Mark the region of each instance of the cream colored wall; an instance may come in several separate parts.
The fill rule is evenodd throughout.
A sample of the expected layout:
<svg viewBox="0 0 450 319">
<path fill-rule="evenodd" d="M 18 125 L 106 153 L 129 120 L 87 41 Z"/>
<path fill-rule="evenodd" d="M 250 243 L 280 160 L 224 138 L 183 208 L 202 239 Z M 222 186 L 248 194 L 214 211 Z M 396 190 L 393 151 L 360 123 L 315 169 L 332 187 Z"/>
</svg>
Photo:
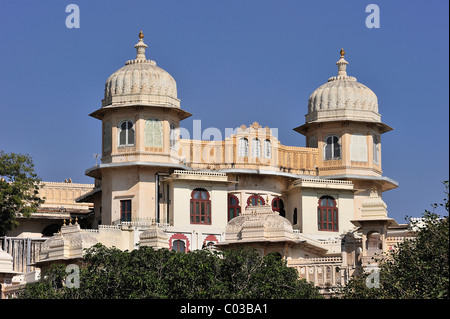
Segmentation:
<svg viewBox="0 0 450 319">
<path fill-rule="evenodd" d="M 288 210 L 287 217 L 288 219 L 293 225 L 293 229 L 297 229 L 303 232 L 304 224 L 302 210 L 302 192 L 301 188 L 296 188 L 291 190 L 288 194 L 285 204 L 287 207 L 287 212 Z M 297 224 L 293 224 L 293 213 L 295 208 L 297 208 Z"/>
<path fill-rule="evenodd" d="M 120 219 L 120 200 L 131 200 L 132 215 L 132 219 L 155 218 L 156 204 L 155 174 L 158 172 L 162 173 L 166 173 L 168 169 L 153 167 L 147 167 L 132 166 L 128 167 L 118 167 L 105 171 L 103 175 L 102 188 L 102 224 L 110 225 L 114 221 Z"/>
<path fill-rule="evenodd" d="M 317 165 L 319 168 L 320 176 L 340 175 L 345 174 L 357 175 L 382 176 L 381 159 L 381 135 L 377 126 L 371 123 L 350 122 L 333 122 L 321 123 L 320 127 L 311 127 L 306 136 L 307 141 L 312 136 L 317 137 L 318 147 Z M 360 134 L 365 136 L 367 151 L 367 161 L 357 162 L 359 161 L 351 161 L 350 151 L 351 147 L 351 138 L 353 134 Z M 341 150 L 341 159 L 337 160 L 324 160 L 324 154 L 325 138 L 331 134 L 335 134 L 340 138 Z M 379 151 L 380 153 L 378 162 L 373 161 L 373 135 L 378 137 L 380 144 Z"/>
<path fill-rule="evenodd" d="M 287 188 L 288 183 L 285 178 L 278 176 L 272 175 L 244 174 L 228 174 L 228 179 L 231 181 L 237 181 L 236 186 L 231 184 L 228 188 L 229 193 L 233 194 L 238 197 L 242 210 L 247 205 L 247 201 L 250 196 L 257 194 L 263 197 L 264 201 L 269 197 L 269 205 L 275 197 L 282 197 L 282 191 Z M 282 201 L 286 204 L 285 200 Z"/>
<path fill-rule="evenodd" d="M 84 184 L 68 182 L 43 182 L 43 187 L 39 191 L 39 196 L 44 199 L 45 197 L 45 202 L 39 206 L 41 208 L 58 209 L 62 206 L 67 209 L 75 209 L 84 210 L 88 211 L 93 205 L 89 203 L 77 203 L 75 200 L 79 197 L 93 190 L 95 184 Z"/>
<path fill-rule="evenodd" d="M 172 184 L 173 195 L 172 200 L 173 206 L 172 211 L 173 227 L 179 227 L 185 225 L 190 225 L 203 231 L 209 227 L 213 227 L 225 230 L 227 222 L 227 186 L 223 184 L 215 184 L 202 181 L 174 181 Z M 211 225 L 191 224 L 190 221 L 190 205 L 191 193 L 196 188 L 203 188 L 209 191 L 211 203 Z"/>
<path fill-rule="evenodd" d="M 103 151 L 102 163 L 117 163 L 138 161 L 161 162 L 170 162 L 179 163 L 178 153 L 170 148 L 170 123 L 174 124 L 176 128 L 179 128 L 179 116 L 172 110 L 168 109 L 147 107 L 146 108 L 136 106 L 116 110 L 105 115 L 102 120 L 102 135 L 106 123 L 109 123 L 111 127 L 111 151 Z M 157 119 L 162 122 L 163 140 L 163 147 L 149 147 L 145 145 L 145 127 L 147 119 Z M 130 120 L 134 123 L 135 137 L 135 145 L 131 146 L 118 146 L 119 127 L 120 123 L 125 120 Z M 106 142 L 102 140 L 102 146 Z"/>
<path fill-rule="evenodd" d="M 42 230 L 47 226 L 51 224 L 55 223 L 59 224 L 59 221 L 51 220 L 41 220 L 37 221 L 32 219 L 19 219 L 19 225 L 6 233 L 8 237 L 29 237 L 36 238 L 42 237 Z"/>
<path fill-rule="evenodd" d="M 7 233 L 7 236 L 16 237 L 41 237 L 45 227 L 54 224 L 61 225 L 63 219 L 69 219 L 71 215 L 69 211 L 83 213 L 87 214 L 93 207 L 93 203 L 77 203 L 75 199 L 93 190 L 95 184 L 84 184 L 68 182 L 43 182 L 43 186 L 39 191 L 39 196 L 46 201 L 38 207 L 38 211 L 32 215 L 31 219 L 19 218 L 19 225 Z"/>
<path fill-rule="evenodd" d="M 108 247 L 115 247 L 122 250 L 128 250 L 130 251 L 136 248 L 135 244 L 137 241 L 135 240 L 136 230 L 131 229 L 131 230 L 122 229 L 118 227 L 111 226 L 107 226 L 101 225 L 98 230 L 88 232 L 91 236 L 95 238 L 100 243 Z"/>
<path fill-rule="evenodd" d="M 302 217 L 302 232 L 306 234 L 322 234 L 330 237 L 337 236 L 345 231 L 354 229 L 354 225 L 350 222 L 354 217 L 353 213 L 354 209 L 353 200 L 353 195 L 351 192 L 347 192 L 330 189 L 305 189 L 302 190 L 302 207 L 301 211 Z M 317 210 L 319 198 L 325 195 L 331 196 L 336 200 L 338 211 L 338 232 L 330 231 L 319 231 L 318 229 Z"/>
<path fill-rule="evenodd" d="M 355 189 L 356 189 L 362 190 L 355 194 L 354 199 L 354 218 L 356 219 L 361 218 L 361 203 L 370 196 L 370 192 L 372 188 L 376 188 L 377 190 L 378 196 L 382 197 L 381 186 L 377 185 L 377 183 L 372 181 L 360 181 L 356 180 L 354 181 Z"/>
</svg>

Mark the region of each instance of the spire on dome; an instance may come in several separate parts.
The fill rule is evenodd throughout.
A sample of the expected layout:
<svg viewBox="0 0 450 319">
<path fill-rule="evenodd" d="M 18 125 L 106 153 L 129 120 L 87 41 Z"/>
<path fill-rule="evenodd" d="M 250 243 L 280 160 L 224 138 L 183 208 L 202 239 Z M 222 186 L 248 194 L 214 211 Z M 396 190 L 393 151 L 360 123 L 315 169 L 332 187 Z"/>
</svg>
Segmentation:
<svg viewBox="0 0 450 319">
<path fill-rule="evenodd" d="M 338 62 L 336 62 L 336 65 L 338 65 L 338 72 L 337 76 L 347 76 L 346 67 L 348 64 L 348 63 L 344 58 L 345 52 L 343 48 L 341 48 L 340 54 L 340 58 Z"/>
<path fill-rule="evenodd" d="M 145 50 L 145 49 L 149 47 L 143 42 L 144 35 L 142 31 L 143 30 L 141 30 L 138 36 L 139 36 L 139 41 L 134 47 L 136 48 L 137 52 L 136 58 L 137 62 L 141 62 L 146 61 Z"/>
</svg>

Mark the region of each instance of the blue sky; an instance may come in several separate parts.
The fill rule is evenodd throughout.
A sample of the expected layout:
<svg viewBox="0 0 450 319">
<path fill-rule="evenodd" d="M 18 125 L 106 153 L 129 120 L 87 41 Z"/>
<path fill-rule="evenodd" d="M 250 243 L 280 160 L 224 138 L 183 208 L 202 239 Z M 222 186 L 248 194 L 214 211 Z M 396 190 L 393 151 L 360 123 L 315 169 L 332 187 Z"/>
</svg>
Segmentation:
<svg viewBox="0 0 450 319">
<path fill-rule="evenodd" d="M 79 183 L 93 183 L 92 179 L 84 175 L 84 171 L 95 164 L 93 154 L 101 152 L 101 122 L 87 115 L 100 107 L 106 79 L 129 59 L 134 58 L 138 31 L 143 30 L 148 48 L 145 54 L 176 79 L 182 108 L 192 113 L 192 117 L 182 122 L 183 127 L 192 130 L 193 120 L 202 120 L 202 127 L 233 128 L 256 121 L 262 125 L 277 128 L 280 141 L 286 145 L 305 146 L 305 138 L 291 129 L 304 123 L 309 95 L 330 77 L 336 75 L 340 47 L 345 48 L 349 74 L 377 93 L 382 121 L 395 129 L 382 136 L 383 174 L 399 182 L 399 188 L 383 194 L 390 216 L 403 223 L 405 215 L 418 216 L 434 202 L 441 202 L 444 196 L 442 182 L 449 177 L 449 1 L 361 0 L 328 1 L 268 0 L 240 0 L 214 1 L 210 0 L 132 1 L 84 1 L 80 0 L 10 1 L 0 0 L 0 149 L 7 152 L 26 153 L 33 157 L 38 175 L 45 181 L 62 181 L 67 178 Z M 80 9 L 80 29 L 66 29 L 66 5 L 76 3 Z M 377 4 L 380 10 L 380 29 L 366 28 L 366 5 Z"/>
</svg>

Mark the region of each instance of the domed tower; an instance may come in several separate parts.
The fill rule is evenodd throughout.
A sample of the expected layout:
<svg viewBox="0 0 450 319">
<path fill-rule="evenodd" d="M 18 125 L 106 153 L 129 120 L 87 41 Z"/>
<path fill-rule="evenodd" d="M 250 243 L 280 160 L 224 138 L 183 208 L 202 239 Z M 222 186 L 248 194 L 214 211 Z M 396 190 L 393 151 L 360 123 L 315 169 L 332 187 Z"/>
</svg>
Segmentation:
<svg viewBox="0 0 450 319">
<path fill-rule="evenodd" d="M 101 108 L 89 115 L 102 121 L 102 153 L 101 164 L 87 170 L 86 174 L 101 181 L 102 187 L 101 210 L 101 220 L 103 224 L 109 224 L 120 219 L 141 218 L 158 218 L 158 174 L 168 174 L 172 168 L 185 168 L 180 162 L 177 149 L 179 138 L 179 122 L 192 115 L 180 108 L 180 101 L 177 97 L 177 88 L 175 80 L 168 72 L 157 66 L 156 62 L 146 58 L 145 51 L 148 47 L 143 41 L 144 35 L 141 30 L 139 34 L 139 41 L 135 46 L 137 53 L 136 58 L 125 62 L 125 66 L 117 70 L 107 79 Z"/>
<path fill-rule="evenodd" d="M 312 93 L 309 98 L 305 124 L 294 129 L 296 131 L 306 136 L 306 147 L 318 148 L 317 170 L 320 177 L 327 178 L 352 180 L 358 189 L 365 189 L 368 193 L 374 186 L 380 194 L 384 191 L 398 187 L 396 182 L 382 175 L 381 142 L 381 135 L 393 129 L 382 122 L 379 114 L 377 97 L 371 89 L 357 81 L 355 77 L 347 75 L 347 68 L 348 62 L 344 59 L 345 53 L 341 48 L 340 58 L 337 62 L 338 74 L 328 79 L 327 83 L 323 84 Z"/>
</svg>

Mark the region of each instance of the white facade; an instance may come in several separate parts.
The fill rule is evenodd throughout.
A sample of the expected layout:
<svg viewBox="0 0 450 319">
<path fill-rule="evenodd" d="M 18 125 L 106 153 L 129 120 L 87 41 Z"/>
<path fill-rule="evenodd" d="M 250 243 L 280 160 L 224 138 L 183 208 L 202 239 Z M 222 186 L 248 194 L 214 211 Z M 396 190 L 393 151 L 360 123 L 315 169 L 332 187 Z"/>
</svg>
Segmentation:
<svg viewBox="0 0 450 319">
<path fill-rule="evenodd" d="M 142 32 L 136 45 L 137 55 L 107 79 L 101 108 L 89 115 L 101 121 L 102 151 L 101 163 L 87 170 L 85 174 L 95 179 L 95 187 L 77 199 L 77 203 L 94 203 L 93 213 L 83 220 L 92 230 L 83 230 L 78 226 L 73 229 L 87 235 L 90 241 L 129 250 L 136 248 L 138 244 L 179 250 L 186 252 L 214 244 L 221 247 L 245 244 L 256 247 L 262 253 L 277 252 L 287 259 L 289 265 L 298 269 L 301 277 L 313 280 L 319 285 L 340 285 L 361 263 L 361 249 L 371 230 L 366 229 L 358 235 L 357 225 L 376 228 L 383 240 L 389 238 L 389 227 L 399 225 L 378 210 L 367 219 L 371 200 L 380 207 L 382 192 L 398 187 L 396 182 L 382 175 L 381 160 L 381 134 L 393 129 L 381 122 L 376 94 L 347 74 L 343 49 L 338 63 L 338 75 L 331 78 L 311 94 L 305 123 L 294 130 L 306 136 L 308 147 L 285 146 L 274 136 L 268 127 L 263 128 L 256 122 L 247 127 L 243 125 L 234 134 L 222 141 L 200 141 L 179 139 L 180 121 L 192 115 L 182 109 L 177 93 L 175 80 L 154 61 L 146 59 Z M 282 235 L 275 235 L 275 223 L 284 229 Z M 340 271 L 331 277 L 324 275 L 331 269 Z M 245 229 L 246 235 L 232 234 L 237 229 Z"/>
</svg>

